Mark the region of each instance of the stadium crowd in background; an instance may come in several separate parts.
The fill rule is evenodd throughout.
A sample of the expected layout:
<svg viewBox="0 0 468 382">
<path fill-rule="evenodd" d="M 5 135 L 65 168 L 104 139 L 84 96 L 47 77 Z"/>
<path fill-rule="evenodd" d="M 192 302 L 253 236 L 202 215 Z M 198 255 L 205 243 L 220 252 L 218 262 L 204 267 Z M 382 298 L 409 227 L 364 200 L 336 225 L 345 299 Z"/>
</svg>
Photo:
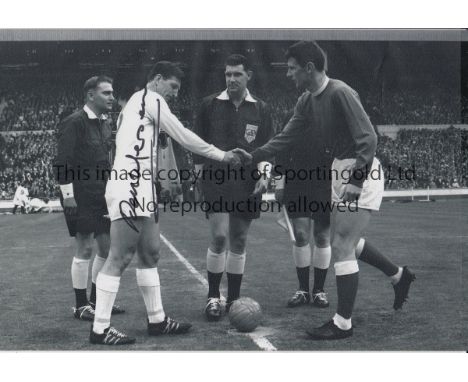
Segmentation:
<svg viewBox="0 0 468 382">
<path fill-rule="evenodd" d="M 0 135 L 0 199 L 11 199 L 15 191 L 15 181 L 25 182 L 28 173 L 31 180 L 28 188 L 31 197 L 58 198 L 58 188 L 51 174 L 52 161 L 55 155 L 55 130 L 58 122 L 63 116 L 76 110 L 82 102 L 80 92 L 75 91 L 81 87 L 75 85 L 77 79 L 73 77 L 35 80 L 34 89 L 29 86 L 29 79 L 2 84 L 0 95 L 0 132 L 28 131 L 29 133 Z M 398 168 L 414 168 L 416 172 L 415 180 L 399 179 L 387 181 L 386 189 L 433 188 L 445 188 L 468 187 L 468 174 L 467 131 L 455 128 L 433 130 L 400 130 L 395 139 L 384 136 L 379 137 L 377 155 L 385 167 Z M 411 91 L 377 94 L 370 91 L 360 95 L 374 125 L 394 125 L 455 124 L 468 121 L 468 98 L 462 98 L 462 114 L 449 95 Z M 264 98 L 270 106 L 274 126 L 277 131 L 285 116 L 295 103 L 297 96 L 289 89 L 278 86 L 279 81 L 272 81 L 276 84 L 270 89 L 258 86 L 252 93 Z M 187 128 L 192 128 L 194 115 L 201 97 L 211 93 L 210 86 L 220 85 L 212 81 L 206 81 L 204 93 L 195 95 L 188 80 L 173 110 Z M 191 158 L 176 146 L 179 166 L 192 166 Z"/>
<path fill-rule="evenodd" d="M 461 122 L 460 108 L 450 94 L 445 94 L 437 91 L 426 93 L 422 91 L 410 90 L 406 90 L 401 92 L 396 92 L 377 95 L 374 93 L 369 93 L 363 100 L 366 105 L 366 109 L 370 116 L 372 123 L 379 125 L 421 125 L 456 124 Z"/>
<path fill-rule="evenodd" d="M 66 109 L 76 110 L 82 102 L 82 95 L 75 90 L 80 88 L 81 77 L 73 77 L 57 79 L 35 81 L 34 88 L 30 88 L 29 81 L 15 82 L 14 85 L 1 83 L 0 102 L 0 131 L 48 130 L 54 129 L 59 120 L 61 113 Z M 462 116 L 466 119 L 468 115 L 468 100 L 465 96 L 462 101 L 462 114 L 458 104 L 451 94 L 435 91 L 428 91 L 404 90 L 380 92 L 368 89 L 359 89 L 362 102 L 370 116 L 371 121 L 377 125 L 385 125 L 456 124 L 462 122 Z M 271 108 L 274 121 L 279 125 L 288 111 L 293 107 L 298 96 L 292 89 L 280 86 L 284 78 L 276 73 L 271 75 L 276 79 L 271 81 L 274 85 L 265 88 L 265 84 L 255 83 L 252 92 L 267 101 Z M 183 120 L 191 121 L 202 97 L 212 93 L 220 86 L 211 81 L 207 81 L 202 89 L 196 88 L 187 80 L 179 97 L 177 107 Z"/>
<path fill-rule="evenodd" d="M 468 131 L 451 127 L 449 128 L 432 130 L 426 129 L 403 129 L 398 132 L 396 139 L 385 136 L 380 136 L 376 155 L 381 161 L 385 169 L 390 170 L 390 175 L 387 170 L 386 178 L 388 179 L 386 189 L 431 188 L 451 188 L 468 187 L 468 153 L 466 145 L 462 145 L 467 140 Z M 400 169 L 414 169 L 414 180 L 399 176 L 398 171 Z"/>
<path fill-rule="evenodd" d="M 1 199 L 11 199 L 15 193 L 16 187 L 15 182 L 19 182 L 28 189 L 30 197 L 42 197 L 55 198 L 59 195 L 57 186 L 52 175 L 52 161 L 55 156 L 55 133 L 51 132 L 46 132 L 42 133 L 35 133 L 15 135 L 5 135 L 0 137 L 0 150 L 2 154 L 0 161 L 0 195 Z"/>
<path fill-rule="evenodd" d="M 32 89 L 27 81 L 24 84 L 25 89 L 20 82 L 18 87 L 2 83 L 2 92 L 0 95 L 0 131 L 19 131 L 42 130 L 50 130 L 55 128 L 64 109 L 69 108 L 76 109 L 81 102 L 81 95 L 75 91 L 70 91 L 73 81 L 66 81 L 60 82 L 60 87 L 53 81 L 36 80 Z"/>
</svg>

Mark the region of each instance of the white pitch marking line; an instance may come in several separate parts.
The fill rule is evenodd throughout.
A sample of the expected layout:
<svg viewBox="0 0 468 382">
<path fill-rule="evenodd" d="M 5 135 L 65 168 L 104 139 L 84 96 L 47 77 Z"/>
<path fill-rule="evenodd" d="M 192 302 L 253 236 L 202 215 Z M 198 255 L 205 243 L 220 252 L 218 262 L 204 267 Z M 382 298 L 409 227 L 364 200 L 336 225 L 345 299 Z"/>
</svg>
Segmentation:
<svg viewBox="0 0 468 382">
<path fill-rule="evenodd" d="M 255 337 L 255 338 L 250 334 L 248 335 L 259 348 L 266 351 L 277 351 L 277 349 L 269 340 L 264 337 Z"/>
<path fill-rule="evenodd" d="M 203 286 L 208 287 L 208 282 L 191 264 L 172 244 L 163 234 L 160 234 L 161 239 L 164 243 L 169 249 L 185 266 L 189 271 Z M 266 327 L 263 331 L 256 333 L 255 332 L 247 334 L 260 349 L 268 351 L 275 351 L 278 349 L 263 335 L 270 333 Z"/>
<path fill-rule="evenodd" d="M 182 262 L 189 271 L 203 286 L 208 287 L 208 282 L 191 264 L 167 239 L 161 234 L 160 235 L 160 236 L 165 245 L 169 248 L 174 255 Z"/>
<path fill-rule="evenodd" d="M 259 326 L 254 332 L 248 333 L 242 333 L 237 331 L 233 329 L 228 331 L 229 334 L 233 335 L 237 335 L 246 336 L 253 340 L 262 350 L 270 351 L 274 351 L 278 350 L 266 339 L 266 336 L 274 334 L 276 331 L 271 328 Z"/>
</svg>

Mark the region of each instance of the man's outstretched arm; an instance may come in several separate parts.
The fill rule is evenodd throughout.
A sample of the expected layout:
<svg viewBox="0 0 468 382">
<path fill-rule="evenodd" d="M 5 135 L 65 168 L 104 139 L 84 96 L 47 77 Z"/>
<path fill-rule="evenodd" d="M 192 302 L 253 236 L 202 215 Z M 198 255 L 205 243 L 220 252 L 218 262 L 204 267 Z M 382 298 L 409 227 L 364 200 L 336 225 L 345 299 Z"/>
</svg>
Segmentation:
<svg viewBox="0 0 468 382">
<path fill-rule="evenodd" d="M 267 143 L 251 152 L 252 160 L 254 164 L 270 159 L 281 153 L 291 149 L 304 135 L 304 131 L 308 128 L 307 125 L 306 118 L 303 112 L 303 103 L 301 98 L 295 107 L 294 114 L 287 124 L 283 131 L 279 133 L 269 140 Z"/>
</svg>

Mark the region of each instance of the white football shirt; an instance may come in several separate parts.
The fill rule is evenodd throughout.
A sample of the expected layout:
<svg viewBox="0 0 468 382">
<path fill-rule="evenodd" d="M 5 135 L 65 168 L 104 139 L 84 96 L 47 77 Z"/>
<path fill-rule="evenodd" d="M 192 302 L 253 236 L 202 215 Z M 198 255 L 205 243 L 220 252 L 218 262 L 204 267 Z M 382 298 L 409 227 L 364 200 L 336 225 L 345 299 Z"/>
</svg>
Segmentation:
<svg viewBox="0 0 468 382">
<path fill-rule="evenodd" d="M 157 173 L 156 153 L 157 147 L 157 128 L 165 131 L 168 135 L 187 149 L 199 155 L 222 162 L 225 152 L 206 142 L 190 130 L 185 128 L 172 112 L 164 98 L 155 92 L 143 89 L 132 96 L 120 114 L 117 124 L 116 153 L 112 173 L 108 182 L 106 192 L 106 197 L 110 218 L 114 220 L 131 216 L 150 216 L 154 211 L 154 204 L 152 209 L 149 202 L 158 203 L 155 199 L 154 179 Z"/>
</svg>

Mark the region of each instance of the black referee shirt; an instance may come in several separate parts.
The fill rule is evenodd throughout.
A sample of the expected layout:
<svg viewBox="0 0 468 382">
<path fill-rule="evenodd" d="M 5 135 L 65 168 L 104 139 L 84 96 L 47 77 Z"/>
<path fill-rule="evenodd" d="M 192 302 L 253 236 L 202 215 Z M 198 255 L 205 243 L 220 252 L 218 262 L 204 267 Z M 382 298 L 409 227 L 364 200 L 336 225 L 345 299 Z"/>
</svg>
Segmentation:
<svg viewBox="0 0 468 382">
<path fill-rule="evenodd" d="M 246 99 L 237 107 L 230 101 L 226 89 L 225 91 L 211 95 L 203 99 L 199 112 L 196 119 L 194 132 L 207 142 L 212 144 L 222 150 L 227 151 L 237 148 L 241 148 L 249 152 L 269 141 L 274 134 L 272 123 L 271 115 L 265 102 L 247 92 Z M 213 161 L 199 156 L 195 156 L 194 160 L 196 164 L 210 164 L 215 168 L 222 168 L 224 165 L 219 162 Z"/>
<path fill-rule="evenodd" d="M 56 179 L 61 185 L 73 182 L 74 192 L 82 192 L 94 194 L 100 194 L 105 192 L 106 180 L 106 171 L 111 170 L 110 155 L 112 145 L 112 141 L 111 137 L 112 131 L 109 120 L 104 118 L 99 119 L 89 110 L 82 109 L 67 117 L 58 124 L 58 146 L 57 155 L 54 165 L 54 171 Z"/>
</svg>

